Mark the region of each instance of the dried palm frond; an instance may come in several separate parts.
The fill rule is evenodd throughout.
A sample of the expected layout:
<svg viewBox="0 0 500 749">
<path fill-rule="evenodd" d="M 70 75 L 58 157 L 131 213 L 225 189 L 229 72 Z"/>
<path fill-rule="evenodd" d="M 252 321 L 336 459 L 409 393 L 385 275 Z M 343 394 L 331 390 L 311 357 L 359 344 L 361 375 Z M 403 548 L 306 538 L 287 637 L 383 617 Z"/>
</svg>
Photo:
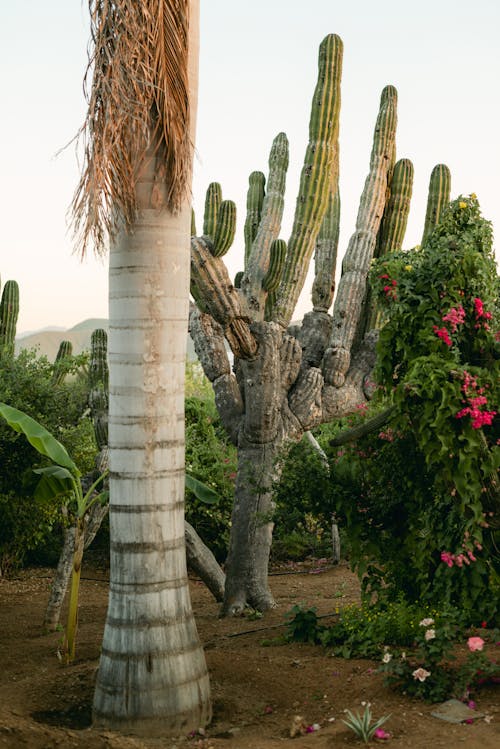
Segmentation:
<svg viewBox="0 0 500 749">
<path fill-rule="evenodd" d="M 103 253 L 105 237 L 114 233 L 118 219 L 130 225 L 135 215 L 137 174 L 147 150 L 153 149 L 163 161 L 167 208 L 174 212 L 178 210 L 189 189 L 191 154 L 189 121 L 188 48 L 189 0 L 89 0 L 91 23 L 91 42 L 89 48 L 89 63 L 84 84 L 88 107 L 86 119 L 78 135 L 83 145 L 84 159 L 83 171 L 72 202 L 71 212 L 82 256 L 92 239 L 97 253 Z M 87 83 L 91 77 L 90 92 Z"/>
</svg>

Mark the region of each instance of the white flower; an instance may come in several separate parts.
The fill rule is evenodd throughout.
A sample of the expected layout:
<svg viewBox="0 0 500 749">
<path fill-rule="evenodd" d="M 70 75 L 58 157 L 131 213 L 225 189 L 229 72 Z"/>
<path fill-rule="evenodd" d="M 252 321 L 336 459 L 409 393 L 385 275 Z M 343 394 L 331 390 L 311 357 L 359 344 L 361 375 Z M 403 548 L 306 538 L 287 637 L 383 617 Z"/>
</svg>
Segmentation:
<svg viewBox="0 0 500 749">
<path fill-rule="evenodd" d="M 385 652 L 382 659 L 383 663 L 387 664 L 388 663 L 391 661 L 392 657 L 393 657 L 391 653 L 387 652 Z"/>
<path fill-rule="evenodd" d="M 431 618 L 424 618 L 423 620 L 419 622 L 419 626 L 426 627 L 428 627 L 434 624 L 434 620 Z"/>
<path fill-rule="evenodd" d="M 436 635 L 434 629 L 427 629 L 424 636 L 426 641 L 428 641 L 434 639 Z"/>
<path fill-rule="evenodd" d="M 406 653 L 404 650 L 401 654 L 401 660 L 406 660 Z"/>
<path fill-rule="evenodd" d="M 424 668 L 421 667 L 412 672 L 414 679 L 418 679 L 421 683 L 425 681 L 427 677 L 431 675 L 431 672 L 426 671 Z"/>
</svg>

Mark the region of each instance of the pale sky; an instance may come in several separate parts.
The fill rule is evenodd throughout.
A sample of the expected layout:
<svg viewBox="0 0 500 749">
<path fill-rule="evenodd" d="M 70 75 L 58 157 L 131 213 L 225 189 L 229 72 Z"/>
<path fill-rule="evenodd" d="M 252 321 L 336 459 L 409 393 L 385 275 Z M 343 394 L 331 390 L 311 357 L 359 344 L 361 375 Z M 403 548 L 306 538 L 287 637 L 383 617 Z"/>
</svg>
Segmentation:
<svg viewBox="0 0 500 749">
<path fill-rule="evenodd" d="M 421 0 L 417 4 L 395 0 L 306 0 L 201 0 L 201 37 L 197 153 L 193 191 L 197 221 L 201 225 L 205 190 L 210 181 L 220 181 L 224 197 L 235 200 L 238 210 L 237 241 L 226 257 L 231 277 L 242 268 L 243 229 L 248 175 L 255 170 L 267 171 L 268 150 L 277 132 L 286 131 L 291 144 L 283 238 L 288 240 L 307 138 L 310 104 L 315 84 L 319 43 L 327 33 L 338 33 L 344 43 L 340 137 L 340 161 L 342 211 L 340 248 L 343 253 L 353 231 L 359 198 L 367 172 L 373 131 L 382 87 L 394 84 L 399 92 L 397 156 L 413 160 L 415 175 L 412 208 L 404 247 L 411 247 L 420 242 L 430 173 L 435 163 L 447 163 L 452 173 L 452 195 L 477 193 L 483 213 L 500 233 L 500 43 L 500 3 L 496 0 Z M 0 79 L 2 95 L 0 174 L 0 275 L 2 284 L 11 277 L 20 284 L 21 304 L 18 332 L 53 326 L 70 327 L 88 317 L 107 317 L 107 261 L 88 258 L 83 263 L 74 255 L 65 217 L 80 171 L 73 146 L 56 157 L 58 150 L 71 140 L 84 119 L 85 105 L 82 89 L 88 35 L 87 0 L 18 0 L 4 4 L 0 12 Z M 310 309 L 309 294 L 304 293 L 295 317 Z"/>
</svg>

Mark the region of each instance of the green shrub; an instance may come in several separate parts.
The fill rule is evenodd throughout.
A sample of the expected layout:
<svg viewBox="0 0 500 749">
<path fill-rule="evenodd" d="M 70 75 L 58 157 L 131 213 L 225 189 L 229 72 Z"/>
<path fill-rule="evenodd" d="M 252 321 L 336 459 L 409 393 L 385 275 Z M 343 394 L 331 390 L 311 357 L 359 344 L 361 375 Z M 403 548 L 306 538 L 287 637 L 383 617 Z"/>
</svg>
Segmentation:
<svg viewBox="0 0 500 749">
<path fill-rule="evenodd" d="M 0 568 L 4 574 L 20 567 L 26 561 L 56 562 L 61 542 L 61 519 L 59 503 L 46 503 L 34 500 L 32 494 L 36 480 L 32 467 L 44 465 L 43 459 L 24 437 L 11 429 L 2 421 L 0 425 L 0 526 Z M 23 350 L 16 359 L 0 358 L 0 400 L 23 411 L 42 424 L 63 442 L 69 444 L 83 471 L 92 465 L 96 450 L 91 421 L 84 415 L 87 405 L 87 388 L 84 380 L 74 376 L 68 381 L 56 386 L 52 384 L 53 366 L 45 357 L 37 357 L 36 352 Z M 71 374 L 75 375 L 86 358 L 81 356 L 72 359 Z"/>
<path fill-rule="evenodd" d="M 213 400 L 204 400 L 194 397 L 188 397 L 185 403 L 186 427 L 186 470 L 195 478 L 203 482 L 219 495 L 218 504 L 208 505 L 200 501 L 187 489 L 186 494 L 186 518 L 194 527 L 204 542 L 212 551 L 220 562 L 226 558 L 234 490 L 237 457 L 236 450 L 230 443 L 217 416 Z"/>
</svg>

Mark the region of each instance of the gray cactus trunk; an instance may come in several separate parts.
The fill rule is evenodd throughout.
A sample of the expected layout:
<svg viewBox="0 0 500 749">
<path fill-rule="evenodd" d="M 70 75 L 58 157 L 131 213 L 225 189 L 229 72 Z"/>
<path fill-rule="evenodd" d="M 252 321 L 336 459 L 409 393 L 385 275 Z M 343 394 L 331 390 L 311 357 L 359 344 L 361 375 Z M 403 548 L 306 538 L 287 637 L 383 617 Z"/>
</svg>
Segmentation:
<svg viewBox="0 0 500 749">
<path fill-rule="evenodd" d="M 259 610 L 265 610 L 273 607 L 275 603 L 268 584 L 268 563 L 272 540 L 273 523 L 272 519 L 274 508 L 271 483 L 273 477 L 277 477 L 276 463 L 280 447 L 274 441 L 266 444 L 240 445 L 238 453 L 238 469 L 232 518 L 230 544 L 227 564 L 230 574 L 226 581 L 223 613 L 233 615 L 240 614 L 247 605 Z"/>
</svg>

